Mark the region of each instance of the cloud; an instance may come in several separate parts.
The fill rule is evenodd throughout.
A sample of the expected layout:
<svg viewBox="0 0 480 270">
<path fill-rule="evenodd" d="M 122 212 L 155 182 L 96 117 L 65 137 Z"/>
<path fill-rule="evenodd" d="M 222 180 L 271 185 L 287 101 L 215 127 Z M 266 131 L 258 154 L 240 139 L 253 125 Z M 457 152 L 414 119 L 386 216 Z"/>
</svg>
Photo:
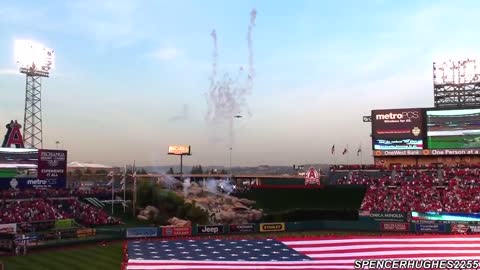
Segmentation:
<svg viewBox="0 0 480 270">
<path fill-rule="evenodd" d="M 184 104 L 182 110 L 176 115 L 168 119 L 170 120 L 167 121 L 171 122 L 175 122 L 188 120 L 189 118 L 189 112 L 190 110 L 188 105 L 186 104 Z"/>
<path fill-rule="evenodd" d="M 142 30 L 144 27 L 139 27 L 139 17 L 142 12 L 140 11 L 141 7 L 137 1 L 129 0 L 106 0 L 102 1 L 88 0 L 83 0 L 67 4 L 67 9 L 70 15 L 69 23 L 80 31 L 80 33 L 94 39 L 95 41 L 115 47 L 123 47 L 128 46 L 145 39 L 148 35 Z"/>
<path fill-rule="evenodd" d="M 171 47 L 167 47 L 169 48 L 161 48 L 157 50 L 151 54 L 155 59 L 164 60 L 170 60 L 174 59 L 178 57 L 182 54 L 181 50 Z"/>
<path fill-rule="evenodd" d="M 17 75 L 21 74 L 18 69 L 12 68 L 0 68 L 0 76 L 5 75 L 3 76 Z"/>
</svg>

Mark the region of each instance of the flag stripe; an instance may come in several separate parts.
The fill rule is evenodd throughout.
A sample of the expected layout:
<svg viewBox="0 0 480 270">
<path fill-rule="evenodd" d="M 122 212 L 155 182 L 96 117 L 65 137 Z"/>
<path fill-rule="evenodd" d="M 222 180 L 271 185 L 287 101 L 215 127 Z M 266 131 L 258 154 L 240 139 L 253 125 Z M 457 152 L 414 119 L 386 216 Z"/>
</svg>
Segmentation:
<svg viewBox="0 0 480 270">
<path fill-rule="evenodd" d="M 129 250 L 127 265 L 127 270 L 188 269 L 328 269 L 352 269 L 354 261 L 360 259 L 392 259 L 445 260 L 451 259 L 464 260 L 480 260 L 480 238 L 467 236 L 451 237 L 413 236 L 404 237 L 386 236 L 385 237 L 357 238 L 316 238 L 311 240 L 297 239 L 260 240 L 223 240 L 155 241 L 139 241 L 128 243 L 136 243 Z M 242 254 L 242 250 L 247 254 L 238 261 L 226 256 L 236 253 Z M 214 245 L 229 247 L 227 254 L 220 254 L 219 248 L 215 248 Z M 156 257 L 161 259 L 151 259 Z"/>
</svg>

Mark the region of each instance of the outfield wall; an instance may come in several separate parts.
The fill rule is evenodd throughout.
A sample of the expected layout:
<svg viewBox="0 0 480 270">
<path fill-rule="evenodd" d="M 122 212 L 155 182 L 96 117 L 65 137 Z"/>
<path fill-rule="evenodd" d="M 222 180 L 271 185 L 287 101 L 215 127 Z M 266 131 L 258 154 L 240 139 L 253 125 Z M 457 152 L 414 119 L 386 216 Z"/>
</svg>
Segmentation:
<svg viewBox="0 0 480 270">
<path fill-rule="evenodd" d="M 87 243 L 97 243 L 103 240 L 120 240 L 129 239 L 160 238 L 205 237 L 228 235 L 239 237 L 246 235 L 258 235 L 281 232 L 335 231 L 356 232 L 389 233 L 406 234 L 411 233 L 432 234 L 463 234 L 467 233 L 480 234 L 480 213 L 441 213 L 370 212 L 361 211 L 357 221 L 333 221 L 329 220 L 293 222 L 277 222 L 223 225 L 198 225 L 187 227 L 159 226 L 128 228 L 99 228 L 93 229 L 65 228 L 45 233 L 36 233 L 24 235 L 17 235 L 16 243 L 21 244 L 25 243 L 31 248 L 40 248 L 82 244 Z M 59 227 L 64 227 L 64 221 Z"/>
</svg>

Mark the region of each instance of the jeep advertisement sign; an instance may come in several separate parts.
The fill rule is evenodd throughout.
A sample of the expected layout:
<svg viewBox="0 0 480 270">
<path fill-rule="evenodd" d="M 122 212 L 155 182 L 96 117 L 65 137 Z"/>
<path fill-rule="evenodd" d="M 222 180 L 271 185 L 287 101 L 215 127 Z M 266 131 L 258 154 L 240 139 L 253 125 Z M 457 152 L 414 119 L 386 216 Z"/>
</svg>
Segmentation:
<svg viewBox="0 0 480 270">
<path fill-rule="evenodd" d="M 424 109 L 414 108 L 416 109 L 402 109 L 380 110 L 372 110 L 372 137 L 374 150 L 420 150 L 424 148 L 424 138 L 426 134 L 424 130 L 425 125 L 424 120 Z"/>
<path fill-rule="evenodd" d="M 198 225 L 197 228 L 197 233 L 200 234 L 223 234 L 224 232 L 224 226 L 222 225 Z"/>
</svg>

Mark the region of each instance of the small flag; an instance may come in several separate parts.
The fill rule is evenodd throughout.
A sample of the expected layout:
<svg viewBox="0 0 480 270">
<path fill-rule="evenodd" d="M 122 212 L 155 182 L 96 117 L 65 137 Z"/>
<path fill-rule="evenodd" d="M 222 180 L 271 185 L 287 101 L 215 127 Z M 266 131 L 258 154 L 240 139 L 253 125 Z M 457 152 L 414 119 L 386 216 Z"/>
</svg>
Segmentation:
<svg viewBox="0 0 480 270">
<path fill-rule="evenodd" d="M 361 147 L 360 145 L 357 151 L 357 156 L 359 156 L 359 155 L 362 151 Z"/>
<path fill-rule="evenodd" d="M 347 150 L 349 149 L 345 148 L 342 153 L 342 155 L 344 155 L 349 151 Z"/>
<path fill-rule="evenodd" d="M 331 154 L 333 155 L 335 152 L 335 145 L 333 145 L 331 149 Z"/>
</svg>

